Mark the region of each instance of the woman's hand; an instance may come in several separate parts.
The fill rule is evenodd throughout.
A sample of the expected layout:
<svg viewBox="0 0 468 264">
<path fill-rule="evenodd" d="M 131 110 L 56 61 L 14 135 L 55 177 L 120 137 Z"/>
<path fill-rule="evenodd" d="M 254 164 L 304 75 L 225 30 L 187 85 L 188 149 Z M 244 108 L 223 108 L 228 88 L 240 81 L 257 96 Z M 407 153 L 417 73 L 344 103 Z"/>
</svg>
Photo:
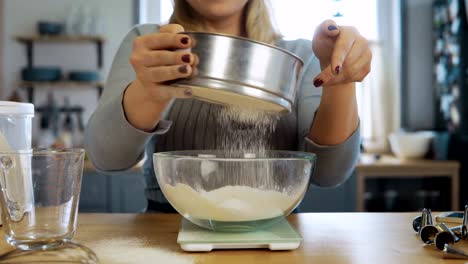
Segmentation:
<svg viewBox="0 0 468 264">
<path fill-rule="evenodd" d="M 195 43 L 189 36 L 177 33 L 185 31 L 182 26 L 175 24 L 170 24 L 161 27 L 158 33 L 150 34 L 141 36 L 135 39 L 133 45 L 133 50 L 130 58 L 130 62 L 136 74 L 137 79 L 131 83 L 124 93 L 123 104 L 125 115 L 130 124 L 139 129 L 150 132 L 154 130 L 159 121 L 164 110 L 172 98 L 188 98 L 192 96 L 192 92 L 190 88 L 179 88 L 164 84 L 169 81 L 190 76 L 196 71 L 195 67 L 198 62 L 198 57 L 185 49 L 193 47 Z"/>
<path fill-rule="evenodd" d="M 320 63 L 322 72 L 316 76 L 313 83 L 315 87 L 324 87 L 319 107 L 318 108 L 308 137 L 315 142 L 322 145 L 337 145 L 342 143 L 351 136 L 358 126 L 359 121 L 356 98 L 355 83 L 363 80 L 370 71 L 372 55 L 368 45 L 368 41 L 363 37 L 359 33 L 355 28 L 343 26 L 338 27 L 334 21 L 328 20 L 320 25 L 316 31 L 312 44 L 312 48 Z"/>
<path fill-rule="evenodd" d="M 192 74 L 193 70 L 192 66 L 196 64 L 198 59 L 195 55 L 187 51 L 179 50 L 192 47 L 193 42 L 189 36 L 177 33 L 184 31 L 183 27 L 177 24 L 170 24 L 161 27 L 159 33 L 144 35 L 136 38 L 133 44 L 133 51 L 131 55 L 130 60 L 137 77 L 136 81 L 140 83 L 144 91 L 150 98 L 156 102 L 166 102 L 174 98 L 186 98 L 191 96 L 191 90 L 188 88 L 177 88 L 170 86 L 164 84 L 165 82 L 180 78 L 188 77 Z"/>
<path fill-rule="evenodd" d="M 362 81 L 370 71 L 372 55 L 368 45 L 368 41 L 363 37 L 359 33 L 354 27 L 342 26 L 337 26 L 335 22 L 331 20 L 326 20 L 318 27 L 313 38 L 312 47 L 315 54 L 319 60 L 321 65 L 322 71 L 314 80 L 314 86 L 331 86 Z"/>
</svg>

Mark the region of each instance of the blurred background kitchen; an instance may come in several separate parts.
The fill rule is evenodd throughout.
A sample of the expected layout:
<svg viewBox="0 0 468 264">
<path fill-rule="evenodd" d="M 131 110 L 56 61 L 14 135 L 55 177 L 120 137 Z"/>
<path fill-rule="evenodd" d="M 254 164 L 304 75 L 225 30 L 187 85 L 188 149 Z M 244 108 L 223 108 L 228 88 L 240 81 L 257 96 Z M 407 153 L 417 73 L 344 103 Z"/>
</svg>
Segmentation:
<svg viewBox="0 0 468 264">
<path fill-rule="evenodd" d="M 316 25 L 328 18 L 334 19 L 340 24 L 354 25 L 369 39 L 374 56 L 372 72 L 358 89 L 362 134 L 362 159 L 357 166 L 354 174 L 345 184 L 333 189 L 311 188 L 301 204 L 301 211 L 414 211 L 427 207 L 437 210 L 456 210 L 468 202 L 468 50 L 460 47 L 468 47 L 468 0 L 322 0 L 318 1 L 298 0 L 271 0 L 271 6 L 280 30 L 286 38 L 312 38 Z M 172 11 L 172 0 L 0 0 L 0 95 L 2 100 L 33 102 L 37 108 L 33 131 L 34 145 L 42 147 L 58 146 L 83 147 L 83 131 L 90 116 L 96 106 L 113 58 L 121 40 L 133 25 L 141 23 L 166 23 Z M 84 174 L 80 210 L 84 212 L 140 212 L 145 208 L 144 181 L 138 166 L 126 172 L 112 173 L 99 173 L 87 162 Z"/>
</svg>

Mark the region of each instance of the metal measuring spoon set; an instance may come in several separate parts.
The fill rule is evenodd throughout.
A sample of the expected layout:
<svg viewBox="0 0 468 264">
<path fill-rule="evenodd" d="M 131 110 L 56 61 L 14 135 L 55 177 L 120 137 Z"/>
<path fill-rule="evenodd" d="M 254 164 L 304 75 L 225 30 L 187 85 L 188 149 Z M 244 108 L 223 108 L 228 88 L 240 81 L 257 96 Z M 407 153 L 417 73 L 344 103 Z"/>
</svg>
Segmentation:
<svg viewBox="0 0 468 264">
<path fill-rule="evenodd" d="M 426 244 L 433 244 L 440 250 L 444 252 L 444 258 L 464 259 L 468 259 L 468 252 L 464 252 L 453 245 L 461 240 L 468 240 L 468 205 L 466 205 L 464 211 L 462 223 L 461 225 L 449 228 L 445 223 L 434 224 L 431 210 L 424 208 L 422 211 L 422 215 L 415 218 L 412 224 L 413 228 L 418 234 L 421 240 Z"/>
</svg>

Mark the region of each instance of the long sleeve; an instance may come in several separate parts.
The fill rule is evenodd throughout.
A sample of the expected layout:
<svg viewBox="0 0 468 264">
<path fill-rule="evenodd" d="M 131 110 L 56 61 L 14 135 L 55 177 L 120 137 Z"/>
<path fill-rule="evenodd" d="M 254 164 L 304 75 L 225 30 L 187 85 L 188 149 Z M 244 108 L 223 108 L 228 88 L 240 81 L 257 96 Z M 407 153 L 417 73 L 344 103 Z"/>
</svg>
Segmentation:
<svg viewBox="0 0 468 264">
<path fill-rule="evenodd" d="M 360 131 L 359 126 L 348 139 L 339 145 L 331 146 L 323 146 L 319 145 L 307 138 L 316 112 L 320 102 L 322 92 L 322 88 L 316 88 L 312 85 L 313 79 L 320 71 L 320 67 L 318 59 L 313 54 L 311 48 L 311 42 L 306 40 L 298 40 L 295 45 L 293 52 L 300 54 L 302 58 L 306 58 L 304 67 L 299 84 L 299 92 L 297 96 L 297 121 L 299 145 L 299 150 L 317 154 L 317 160 L 314 174 L 311 180 L 313 184 L 325 187 L 330 187 L 338 185 L 345 181 L 352 173 L 359 157 L 360 149 Z"/>
<path fill-rule="evenodd" d="M 85 145 L 89 158 L 99 170 L 107 171 L 124 170 L 130 168 L 140 160 L 143 156 L 145 145 L 153 135 L 166 133 L 171 124 L 169 121 L 161 120 L 153 133 L 148 133 L 137 129 L 130 124 L 126 119 L 122 103 L 124 91 L 135 78 L 135 74 L 129 62 L 130 55 L 132 51 L 133 40 L 138 36 L 143 28 L 139 27 L 135 27 L 130 31 L 122 42 L 116 54 L 102 95 L 100 99 L 98 107 L 91 117 L 85 132 Z M 154 24 L 150 30 L 155 30 Z"/>
</svg>

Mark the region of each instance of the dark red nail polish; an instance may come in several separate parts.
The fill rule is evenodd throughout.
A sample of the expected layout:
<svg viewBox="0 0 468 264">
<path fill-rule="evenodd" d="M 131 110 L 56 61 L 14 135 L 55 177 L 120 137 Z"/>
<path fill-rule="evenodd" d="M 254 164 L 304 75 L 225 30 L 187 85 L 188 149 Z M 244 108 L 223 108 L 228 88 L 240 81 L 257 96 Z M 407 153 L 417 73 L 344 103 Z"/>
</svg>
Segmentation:
<svg viewBox="0 0 468 264">
<path fill-rule="evenodd" d="M 341 67 L 340 66 L 336 66 L 335 69 L 335 73 L 338 74 L 341 72 Z"/>
<path fill-rule="evenodd" d="M 314 80 L 314 83 L 313 83 L 315 87 L 319 87 L 322 86 L 323 82 L 324 83 L 322 79 L 318 79 Z"/>
<path fill-rule="evenodd" d="M 337 26 L 332 25 L 328 26 L 328 30 L 331 31 L 337 30 L 339 28 L 335 27 Z"/>
<path fill-rule="evenodd" d="M 189 43 L 189 38 L 188 37 L 184 37 L 180 40 L 181 42 L 181 43 L 185 45 Z"/>
<path fill-rule="evenodd" d="M 188 96 L 192 96 L 193 94 L 191 89 L 188 89 L 184 91 L 185 95 Z"/>
<path fill-rule="evenodd" d="M 182 56 L 182 61 L 186 63 L 190 63 L 190 59 L 191 59 L 189 54 L 186 54 Z"/>
<path fill-rule="evenodd" d="M 180 73 L 186 74 L 188 72 L 187 65 L 181 65 L 178 69 Z"/>
</svg>

